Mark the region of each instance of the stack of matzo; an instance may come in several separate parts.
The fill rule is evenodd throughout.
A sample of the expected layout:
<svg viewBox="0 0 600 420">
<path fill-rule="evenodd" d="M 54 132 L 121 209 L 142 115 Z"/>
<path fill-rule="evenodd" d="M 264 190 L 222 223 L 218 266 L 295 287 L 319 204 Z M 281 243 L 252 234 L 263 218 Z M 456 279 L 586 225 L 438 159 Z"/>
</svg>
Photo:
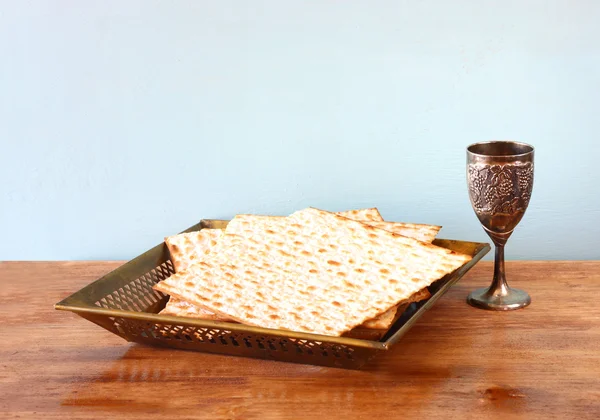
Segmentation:
<svg viewBox="0 0 600 420">
<path fill-rule="evenodd" d="M 393 321 L 399 306 L 412 299 L 433 282 L 459 267 L 471 258 L 388 230 L 400 231 L 430 242 L 440 227 L 386 223 L 381 221 L 381 216 L 363 211 L 344 215 L 369 221 L 361 222 L 316 209 L 305 209 L 287 217 L 236 216 L 224 232 L 186 234 L 190 243 L 200 244 L 192 260 L 176 265 L 183 269 L 155 287 L 175 298 L 163 312 L 236 321 L 251 325 L 339 336 L 357 327 L 374 329 Z M 174 237 L 166 239 L 175 261 L 178 252 L 186 249 L 186 239 Z"/>
<path fill-rule="evenodd" d="M 198 261 L 198 258 L 209 251 L 223 235 L 223 231 L 219 229 L 204 229 L 199 231 L 174 235 L 165 239 L 176 272 L 179 272 Z M 393 232 L 402 232 L 407 236 L 419 239 L 425 238 L 428 243 L 434 239 L 441 227 L 432 225 L 385 222 L 376 208 L 356 210 L 344 211 L 336 214 L 355 220 L 365 222 L 375 227 L 383 226 Z M 402 309 L 410 303 L 426 299 L 430 296 L 427 289 L 423 289 L 382 314 L 367 321 L 360 327 L 345 335 L 375 338 L 383 336 L 387 330 L 402 313 Z M 226 316 L 220 315 L 198 306 L 172 296 L 161 314 L 225 321 L 233 321 Z M 271 218 L 258 216 L 254 220 L 267 221 Z M 238 220 L 247 216 L 238 216 Z"/>
</svg>

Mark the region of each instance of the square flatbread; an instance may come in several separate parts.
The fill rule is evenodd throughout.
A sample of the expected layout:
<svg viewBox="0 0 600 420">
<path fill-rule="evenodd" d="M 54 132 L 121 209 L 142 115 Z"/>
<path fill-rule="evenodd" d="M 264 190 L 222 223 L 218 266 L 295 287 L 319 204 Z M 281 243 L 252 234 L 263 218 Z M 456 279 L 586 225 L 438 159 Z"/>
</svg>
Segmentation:
<svg viewBox="0 0 600 420">
<path fill-rule="evenodd" d="M 441 228 L 441 226 L 421 224 L 406 223 L 379 221 L 364 222 L 371 226 L 401 235 L 429 243 L 433 241 Z"/>
<path fill-rule="evenodd" d="M 223 231 L 218 229 L 204 229 L 196 232 L 185 233 L 167 237 L 165 241 L 171 254 L 171 259 L 175 267 L 176 272 L 182 271 L 197 261 L 199 257 L 209 251 L 223 235 Z M 429 242 L 434 239 L 440 227 L 431 225 L 389 222 L 384 222 L 377 208 L 368 208 L 338 212 L 336 214 L 396 233 L 424 241 Z M 231 321 L 227 316 L 216 314 L 209 310 L 197 306 L 173 296 L 168 302 L 166 306 L 160 313 L 165 315 L 184 316 L 205 319 L 227 321 Z M 395 319 L 399 307 L 394 307 L 366 322 L 360 327 L 370 329 L 376 329 L 389 328 Z M 412 298 L 416 301 L 427 298 L 424 293 L 417 292 Z M 268 216 L 256 216 L 262 221 L 268 220 Z"/>
<path fill-rule="evenodd" d="M 245 324 L 338 336 L 387 310 L 467 262 L 471 257 L 369 226 L 325 211 L 310 208 L 296 213 L 289 217 L 259 222 L 249 216 L 233 219 L 220 241 L 199 262 L 159 283 L 154 287 L 166 293 L 174 292 L 187 301 Z M 233 234 L 237 229 L 246 232 L 244 236 Z"/>
<path fill-rule="evenodd" d="M 199 258 L 210 250 L 214 246 L 223 235 L 224 231 L 220 229 L 201 229 L 203 230 L 174 235 L 165 238 L 165 242 L 169 250 L 172 263 L 176 272 L 184 271 L 188 267 L 198 261 Z M 231 321 L 227 316 L 219 315 L 207 309 L 201 308 L 175 297 L 171 297 L 166 306 L 160 313 L 164 315 L 183 316 L 212 320 Z M 338 214 L 348 218 L 375 222 L 384 221 L 377 208 L 368 208 L 338 212 Z"/>
<path fill-rule="evenodd" d="M 222 235 L 222 231 L 214 229 L 205 229 L 198 232 L 186 233 L 167 238 L 167 244 L 171 252 L 171 257 L 178 273 L 198 260 L 199 256 L 209 251 L 211 247 L 216 245 Z M 421 240 L 431 241 L 439 230 L 440 226 L 422 225 L 406 223 L 382 222 L 373 220 L 381 217 L 376 209 L 365 209 L 336 213 L 348 218 L 361 217 L 372 220 L 365 222 L 370 225 L 383 227 L 390 231 Z M 176 298 L 169 301 L 161 314 L 174 315 L 178 313 L 183 317 L 185 313 L 192 317 L 226 321 L 230 321 L 227 315 L 216 314 L 209 310 L 200 308 L 195 312 L 189 308 L 189 303 L 179 304 L 180 300 Z M 236 220 L 244 220 L 248 223 L 233 224 L 228 232 L 244 236 L 255 230 L 265 229 L 271 222 L 273 216 L 239 215 Z M 362 327 L 375 329 L 388 328 L 393 322 L 398 308 L 394 307 L 366 322 Z M 242 226 L 246 228 L 242 230 L 237 228 Z M 206 235 L 201 234 L 206 230 Z M 247 228 L 252 225 L 252 229 Z"/>
<path fill-rule="evenodd" d="M 204 319 L 226 321 L 231 321 L 226 317 L 224 317 L 173 296 L 171 296 L 167 305 L 159 314 L 166 315 L 186 317 Z M 431 296 L 426 288 L 413 294 L 409 299 L 397 305 L 380 315 L 372 319 L 365 321 L 359 328 L 363 329 L 382 330 L 387 330 L 402 312 L 402 311 L 408 304 L 426 299 Z"/>
<path fill-rule="evenodd" d="M 194 263 L 198 261 L 199 257 L 209 251 L 217 242 L 222 236 L 224 232 L 220 229 L 202 229 L 202 230 L 175 235 L 165 238 L 165 242 L 169 250 L 171 258 L 176 272 L 181 272 Z M 166 306 L 160 313 L 164 315 L 183 316 L 214 320 L 230 321 L 229 317 L 216 314 L 209 310 L 198 307 L 185 301 L 171 297 Z M 339 212 L 338 214 L 348 218 L 375 222 L 383 220 L 377 208 L 368 208 Z"/>
<path fill-rule="evenodd" d="M 201 229 L 203 230 L 174 235 L 165 238 L 165 242 L 169 250 L 174 267 L 176 272 L 182 271 L 195 262 L 198 258 L 209 250 L 219 240 L 223 233 L 222 229 Z M 337 213 L 338 214 L 351 219 L 356 220 L 376 222 L 382 222 L 383 220 L 377 208 L 369 208 L 365 209 L 350 210 Z"/>
<path fill-rule="evenodd" d="M 416 292 L 408 298 L 380 315 L 364 322 L 359 328 L 372 329 L 388 329 L 395 321 L 402 312 L 400 308 L 405 307 L 411 303 L 427 299 L 432 296 L 427 289 L 427 287 Z"/>
<path fill-rule="evenodd" d="M 223 235 L 224 231 L 220 229 L 201 229 L 203 230 L 186 233 L 183 233 L 165 238 L 165 242 L 169 250 L 174 267 L 176 272 L 181 272 L 194 263 L 203 255 L 216 245 L 218 241 Z"/>
<path fill-rule="evenodd" d="M 159 313 L 162 315 L 179 316 L 183 317 L 196 318 L 210 320 L 228 321 L 229 318 L 220 316 L 208 310 L 202 308 L 198 306 L 177 298 L 175 296 L 171 296 L 165 308 Z"/>
<path fill-rule="evenodd" d="M 354 220 L 367 222 L 368 221 L 378 222 L 379 221 L 384 221 L 383 217 L 382 217 L 377 208 L 368 208 L 366 209 L 361 209 L 338 212 L 335 214 Z"/>
</svg>

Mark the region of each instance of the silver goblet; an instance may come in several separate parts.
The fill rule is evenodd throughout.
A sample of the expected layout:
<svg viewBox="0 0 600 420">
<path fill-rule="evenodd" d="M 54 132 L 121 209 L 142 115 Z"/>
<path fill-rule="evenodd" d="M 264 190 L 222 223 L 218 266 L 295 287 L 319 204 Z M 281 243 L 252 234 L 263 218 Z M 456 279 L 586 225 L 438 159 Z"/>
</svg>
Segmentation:
<svg viewBox="0 0 600 420">
<path fill-rule="evenodd" d="M 472 206 L 484 229 L 495 244 L 495 260 L 493 281 L 489 288 L 477 289 L 468 296 L 467 301 L 470 305 L 483 309 L 496 310 L 510 310 L 522 308 L 530 304 L 531 300 L 526 292 L 508 287 L 505 275 L 504 258 L 504 246 L 525 213 L 532 194 L 534 166 L 534 148 L 528 144 L 505 141 L 491 141 L 467 146 L 467 177 L 469 193 Z"/>
</svg>

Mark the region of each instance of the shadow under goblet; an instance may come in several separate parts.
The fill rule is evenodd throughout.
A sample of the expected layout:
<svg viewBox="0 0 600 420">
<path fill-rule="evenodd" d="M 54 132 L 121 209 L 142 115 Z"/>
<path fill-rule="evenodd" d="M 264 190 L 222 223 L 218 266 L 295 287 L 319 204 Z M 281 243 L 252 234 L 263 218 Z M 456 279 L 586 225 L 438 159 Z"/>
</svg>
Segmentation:
<svg viewBox="0 0 600 420">
<path fill-rule="evenodd" d="M 506 282 L 504 263 L 504 246 L 525 213 L 532 193 L 534 164 L 534 147 L 523 143 L 504 141 L 493 141 L 470 145 L 467 149 L 467 177 L 469 193 L 472 206 L 484 229 L 495 244 L 495 260 L 493 281 L 489 288 L 477 289 L 468 296 L 467 301 L 470 305 L 483 309 L 496 310 L 512 310 L 524 307 L 532 303 L 529 295 L 521 290 L 510 288 Z"/>
</svg>

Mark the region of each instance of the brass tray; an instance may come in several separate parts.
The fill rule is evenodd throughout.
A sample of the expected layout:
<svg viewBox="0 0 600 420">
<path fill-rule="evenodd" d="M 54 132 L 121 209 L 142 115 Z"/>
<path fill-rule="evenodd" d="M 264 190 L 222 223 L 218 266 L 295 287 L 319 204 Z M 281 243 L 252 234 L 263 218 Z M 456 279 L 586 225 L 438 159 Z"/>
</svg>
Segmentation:
<svg viewBox="0 0 600 420">
<path fill-rule="evenodd" d="M 430 298 L 410 305 L 380 341 L 374 341 L 262 328 L 234 323 L 158 315 L 168 300 L 168 296 L 152 289 L 153 285 L 174 273 L 168 250 L 164 243 L 149 250 L 63 300 L 55 305 L 55 309 L 71 311 L 121 337 L 128 341 L 164 347 L 299 363 L 347 368 L 359 368 L 380 352 L 389 350 L 436 301 L 490 250 L 490 244 L 436 239 L 433 244 L 473 256 L 472 260 L 455 271 L 429 286 Z M 188 232 L 208 228 L 224 228 L 228 222 L 220 220 L 204 220 L 184 231 Z"/>
</svg>

